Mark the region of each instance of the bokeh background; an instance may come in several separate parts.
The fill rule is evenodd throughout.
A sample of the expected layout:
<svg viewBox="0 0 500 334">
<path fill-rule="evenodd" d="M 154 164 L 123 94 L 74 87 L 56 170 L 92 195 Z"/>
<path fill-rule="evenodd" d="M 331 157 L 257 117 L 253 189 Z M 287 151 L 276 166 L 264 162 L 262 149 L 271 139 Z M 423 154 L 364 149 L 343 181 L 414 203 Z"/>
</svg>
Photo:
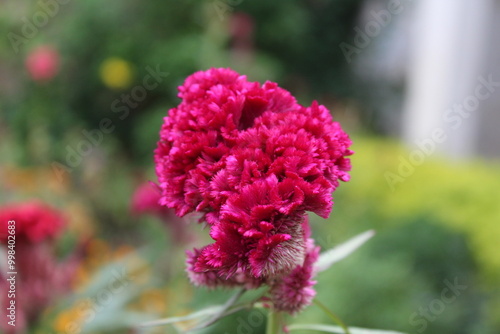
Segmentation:
<svg viewBox="0 0 500 334">
<path fill-rule="evenodd" d="M 318 277 L 318 299 L 352 326 L 398 330 L 409 333 L 500 333 L 500 138 L 499 3 L 492 0 L 285 0 L 265 1 L 229 0 L 144 2 L 135 0 L 54 0 L 24 1 L 0 0 L 0 180 L 2 205 L 38 199 L 63 212 L 68 222 L 64 234 L 54 242 L 58 260 L 76 252 L 80 255 L 70 290 L 50 301 L 29 324 L 28 333 L 174 333 L 173 326 L 146 330 L 134 328 L 139 322 L 188 313 L 227 298 L 229 291 L 211 292 L 191 287 L 184 272 L 184 250 L 208 243 L 206 230 L 196 224 L 185 225 L 167 212 L 143 209 L 140 199 L 148 196 L 144 181 L 155 180 L 153 154 L 162 120 L 169 109 L 179 103 L 176 89 L 190 73 L 212 67 L 230 67 L 256 81 L 272 80 L 293 93 L 303 105 L 316 100 L 327 106 L 353 139 L 352 180 L 338 189 L 330 219 L 311 216 L 316 242 L 326 250 L 367 229 L 375 229 L 378 235 L 353 255 Z M 242 311 L 199 333 L 262 333 L 265 323 L 263 314 Z M 289 322 L 332 322 L 317 307 L 313 306 Z M 125 278 L 125 289 L 110 290 L 109 285 L 117 271 Z"/>
</svg>

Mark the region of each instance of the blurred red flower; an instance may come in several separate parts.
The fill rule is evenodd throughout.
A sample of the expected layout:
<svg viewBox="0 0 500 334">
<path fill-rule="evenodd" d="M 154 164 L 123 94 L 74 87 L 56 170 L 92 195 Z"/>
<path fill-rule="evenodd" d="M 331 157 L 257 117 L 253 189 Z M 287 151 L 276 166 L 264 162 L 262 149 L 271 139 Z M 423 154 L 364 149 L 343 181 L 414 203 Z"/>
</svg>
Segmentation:
<svg viewBox="0 0 500 334">
<path fill-rule="evenodd" d="M 63 260 L 57 258 L 54 248 L 55 237 L 59 235 L 64 227 L 65 221 L 61 212 L 39 201 L 32 201 L 23 203 L 11 204 L 0 207 L 0 251 L 7 253 L 13 257 L 13 264 L 9 266 L 9 270 L 1 270 L 0 275 L 0 291 L 10 291 L 13 283 L 15 287 L 13 294 L 3 293 L 0 297 L 0 304 L 4 310 L 2 318 L 8 319 L 5 315 L 8 306 L 14 301 L 16 309 L 16 327 L 9 325 L 7 321 L 0 322 L 0 327 L 6 333 L 26 333 L 28 328 L 34 324 L 42 312 L 54 301 L 69 290 L 80 259 L 78 254 L 74 254 Z M 14 277 L 6 272 L 15 272 L 15 282 L 6 279 Z M 14 230 L 7 227 L 14 226 Z"/>
<path fill-rule="evenodd" d="M 47 45 L 43 45 L 31 51 L 27 56 L 25 64 L 29 74 L 31 78 L 35 81 L 43 82 L 50 81 L 57 73 L 59 69 L 59 65 L 60 61 L 58 51 L 52 47 Z"/>
<path fill-rule="evenodd" d="M 15 234 L 16 242 L 38 243 L 46 239 L 55 237 L 61 232 L 65 222 L 65 220 L 61 212 L 39 201 L 30 201 L 21 203 L 8 204 L 0 208 L 0 240 L 5 244 L 8 234 L 8 220 L 15 220 Z"/>
</svg>

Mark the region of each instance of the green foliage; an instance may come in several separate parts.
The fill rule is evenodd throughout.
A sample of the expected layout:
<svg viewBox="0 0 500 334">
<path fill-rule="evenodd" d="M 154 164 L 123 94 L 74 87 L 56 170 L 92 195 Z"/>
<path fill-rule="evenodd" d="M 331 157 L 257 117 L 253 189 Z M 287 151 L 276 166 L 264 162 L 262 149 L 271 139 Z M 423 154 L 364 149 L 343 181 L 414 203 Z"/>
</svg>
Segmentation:
<svg viewBox="0 0 500 334">
<path fill-rule="evenodd" d="M 499 259 L 496 242 L 500 236 L 498 197 L 499 178 L 498 168 L 479 162 L 456 165 L 431 156 L 401 183 L 396 184 L 393 192 L 384 175 L 387 171 L 398 173 L 401 156 L 407 159 L 409 152 L 396 143 L 376 138 L 355 137 L 352 179 L 348 184 L 342 185 L 335 194 L 335 205 L 330 224 L 313 217 L 317 241 L 324 247 L 330 247 L 348 236 L 368 228 L 374 228 L 378 234 L 366 247 L 338 266 L 337 271 L 320 275 L 319 282 L 331 282 L 326 286 L 320 283 L 318 293 L 322 301 L 338 313 L 348 324 L 372 328 L 386 328 L 387 321 L 391 322 L 391 329 L 414 332 L 422 327 L 410 324 L 410 316 L 417 311 L 414 321 L 420 319 L 420 308 L 427 308 L 434 299 L 440 300 L 442 290 L 446 287 L 444 280 L 452 281 L 456 279 L 469 287 L 434 320 L 428 322 L 424 333 L 484 333 L 498 328 L 498 296 L 495 292 L 500 273 Z M 317 323 L 319 319 L 315 315 L 310 320 Z"/>
<path fill-rule="evenodd" d="M 19 53 L 8 42 L 0 47 L 3 52 L 2 62 L 20 75 L 13 76 L 11 85 L 18 87 L 13 92 L 0 97 L 0 108 L 4 110 L 2 121 L 12 126 L 16 141 L 28 148 L 19 161 L 25 164 L 46 163 L 52 160 L 64 160 L 67 144 L 76 145 L 82 138 L 82 131 L 97 129 L 102 118 L 110 118 L 115 126 L 113 133 L 105 138 L 105 143 L 116 137 L 120 149 L 133 161 L 150 162 L 143 152 L 145 147 L 150 147 L 159 127 L 160 119 L 138 135 L 136 124 L 156 114 L 158 110 L 166 111 L 177 104 L 176 88 L 188 74 L 213 66 L 231 66 L 257 80 L 276 80 L 288 88 L 301 87 L 301 94 L 333 93 L 338 96 L 347 96 L 353 92 L 348 68 L 338 44 L 352 35 L 349 28 L 354 20 L 360 1 L 317 1 L 309 3 L 300 1 L 254 2 L 250 1 L 164 1 L 156 3 L 146 3 L 135 0 L 123 1 L 111 0 L 104 6 L 97 0 L 62 4 L 48 24 L 38 29 L 36 34 L 19 45 Z M 31 50 L 42 44 L 52 44 L 61 54 L 60 72 L 52 81 L 44 84 L 33 83 L 24 70 L 24 59 Z M 230 49 L 234 39 L 230 30 L 232 15 L 243 11 L 252 17 L 254 29 L 252 40 L 252 60 L 244 61 Z M 99 72 L 104 60 L 117 57 L 130 63 L 133 80 L 126 89 L 110 89 L 103 84 Z M 23 37 L 24 17 L 30 21 L 35 14 L 44 11 L 40 4 L 34 1 L 23 6 L 11 4 L 0 16 L 0 24 L 8 31 Z M 129 95 L 135 87 L 143 85 L 143 80 L 149 73 L 147 68 L 158 68 L 169 74 L 141 101 L 127 106 L 123 101 L 123 95 Z M 118 107 L 127 112 L 117 112 Z"/>
</svg>

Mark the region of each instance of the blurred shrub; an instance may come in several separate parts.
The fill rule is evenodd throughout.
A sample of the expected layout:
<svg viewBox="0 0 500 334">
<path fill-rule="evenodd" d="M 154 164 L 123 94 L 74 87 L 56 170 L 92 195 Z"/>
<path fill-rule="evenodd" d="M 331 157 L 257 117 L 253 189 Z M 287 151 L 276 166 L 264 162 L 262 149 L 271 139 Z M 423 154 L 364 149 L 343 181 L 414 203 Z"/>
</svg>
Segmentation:
<svg viewBox="0 0 500 334">
<path fill-rule="evenodd" d="M 480 266 L 485 279 L 492 283 L 500 280 L 500 256 L 496 250 L 495 242 L 500 236 L 500 226 L 498 222 L 500 215 L 500 194 L 497 190 L 500 186 L 500 174 L 495 165 L 476 162 L 457 164 L 431 156 L 421 166 L 415 166 L 414 172 L 401 183 L 394 184 L 393 191 L 386 178 L 386 172 L 398 173 L 402 159 L 408 159 L 409 153 L 395 142 L 371 138 L 355 138 L 352 179 L 348 185 L 340 188 L 339 199 L 334 217 L 340 211 L 344 214 L 351 212 L 369 216 L 370 220 L 364 224 L 384 228 L 405 223 L 419 217 L 427 217 L 440 222 L 458 232 L 466 233 L 468 243 Z M 361 210 L 353 210 L 359 206 Z"/>
<path fill-rule="evenodd" d="M 395 325 L 394 329 L 413 332 L 421 326 L 411 326 L 409 317 L 421 307 L 427 307 L 435 298 L 439 298 L 444 285 L 443 280 L 451 281 L 456 277 L 469 288 L 433 322 L 429 322 L 425 333 L 483 333 L 500 328 L 497 320 L 500 313 L 498 287 L 500 276 L 500 258 L 496 244 L 500 237 L 500 217 L 499 198 L 500 176 L 496 166 L 478 162 L 455 164 L 441 160 L 437 157 L 430 157 L 420 166 L 415 166 L 414 173 L 395 185 L 393 192 L 385 177 L 386 172 L 397 173 L 402 159 L 408 159 L 409 152 L 395 142 L 367 137 L 355 137 L 352 178 L 349 183 L 340 187 L 335 197 L 335 206 L 331 215 L 331 224 L 318 220 L 315 226 L 319 242 L 325 249 L 364 229 L 375 228 L 379 233 L 360 253 L 340 264 L 327 281 L 332 280 L 330 305 L 353 324 L 362 324 L 372 328 L 386 327 L 389 322 Z M 325 287 L 324 296 L 329 298 Z"/>
<path fill-rule="evenodd" d="M 54 160 L 65 161 L 68 150 L 86 138 L 82 132 L 98 129 L 102 120 L 108 117 L 114 126 L 112 132 L 104 137 L 104 146 L 113 143 L 134 163 L 150 163 L 151 158 L 145 156 L 143 147 L 152 148 L 161 122 L 159 110 L 166 111 L 177 104 L 176 87 L 192 72 L 214 66 L 231 66 L 255 80 L 276 80 L 301 96 L 326 93 L 344 97 L 354 94 L 348 66 L 338 45 L 352 34 L 351 27 L 361 1 L 279 1 L 275 2 L 229 1 L 164 1 L 160 3 L 146 3 L 135 0 L 123 1 L 111 0 L 104 5 L 96 0 L 82 2 L 71 2 L 61 5 L 46 25 L 36 28 L 36 33 L 25 38 L 25 26 L 37 14 L 48 12 L 38 0 L 19 5 L 10 1 L 0 15 L 0 27 L 22 39 L 22 43 L 17 44 L 4 40 L 0 45 L 0 68 L 10 79 L 0 81 L 0 87 L 6 87 L 0 99 L 0 107 L 3 111 L 0 121 L 9 125 L 17 142 L 26 148 L 20 154 L 22 163 L 47 163 Z M 49 46 L 57 51 L 60 58 L 59 74 L 47 82 L 35 82 L 28 76 L 24 68 L 24 59 L 39 45 Z M 137 122 L 157 125 L 141 129 L 140 135 L 135 129 Z M 247 33 L 240 33 L 235 26 L 246 25 Z M 158 73 L 148 84 L 144 81 L 153 72 Z"/>
</svg>

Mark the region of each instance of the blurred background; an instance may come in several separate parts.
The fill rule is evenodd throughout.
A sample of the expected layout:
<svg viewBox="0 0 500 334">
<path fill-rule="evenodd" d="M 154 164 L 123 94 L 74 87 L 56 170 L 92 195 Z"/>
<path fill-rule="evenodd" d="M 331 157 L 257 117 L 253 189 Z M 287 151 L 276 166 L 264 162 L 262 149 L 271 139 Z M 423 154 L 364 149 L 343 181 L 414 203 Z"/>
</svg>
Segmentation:
<svg viewBox="0 0 500 334">
<path fill-rule="evenodd" d="M 155 181 L 153 153 L 162 121 L 168 110 L 179 103 L 176 88 L 193 72 L 214 67 L 230 67 L 256 81 L 273 80 L 296 96 L 306 106 L 314 100 L 327 106 L 353 139 L 352 180 L 342 185 L 334 195 L 335 205 L 328 221 L 312 216 L 313 237 L 326 250 L 367 229 L 375 229 L 378 235 L 349 258 L 318 276 L 318 299 L 351 326 L 397 330 L 410 333 L 500 333 L 500 131 L 499 2 L 491 0 L 289 0 L 264 1 L 228 0 L 144 2 L 135 0 L 84 1 L 58 0 L 19 1 L 1 0 L 0 5 L 0 137 L 0 205 L 38 200 L 60 211 L 67 221 L 64 233 L 52 242 L 54 261 L 64 263 L 70 257 L 76 258 L 70 288 L 48 299 L 30 318 L 22 333 L 140 333 L 133 325 L 143 321 L 184 314 L 228 297 L 228 291 L 211 292 L 191 287 L 184 272 L 184 250 L 208 243 L 207 234 L 198 224 L 185 225 L 167 211 L 155 207 L 147 180 Z M 215 325 L 202 333 L 262 333 L 265 321 L 262 314 L 242 311 Z M 289 322 L 331 322 L 317 307 L 313 306 Z M 174 333 L 172 326 L 142 332 L 149 333 Z M 125 289 L 112 288 L 118 274 Z"/>
</svg>

